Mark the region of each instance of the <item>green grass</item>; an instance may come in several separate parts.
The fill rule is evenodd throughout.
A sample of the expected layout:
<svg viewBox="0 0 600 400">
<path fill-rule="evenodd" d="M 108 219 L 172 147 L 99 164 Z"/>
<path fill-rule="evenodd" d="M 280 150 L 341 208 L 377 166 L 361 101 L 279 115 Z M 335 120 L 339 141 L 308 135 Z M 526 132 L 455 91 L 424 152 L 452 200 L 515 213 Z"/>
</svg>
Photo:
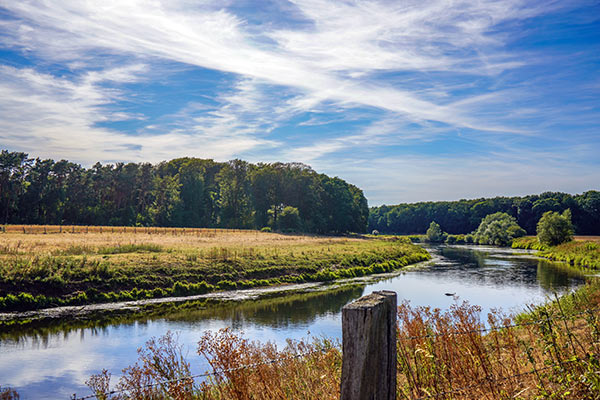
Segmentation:
<svg viewBox="0 0 600 400">
<path fill-rule="evenodd" d="M 581 241 L 573 241 L 555 246 L 545 246 L 539 243 L 535 237 L 525 237 L 514 240 L 512 248 L 530 249 L 539 250 L 538 255 L 547 258 L 551 260 L 564 262 L 576 267 L 594 269 L 600 269 L 600 242 L 587 240 Z"/>
<path fill-rule="evenodd" d="M 338 238 L 304 242 L 291 240 L 273 248 L 266 247 L 256 248 L 232 245 L 198 249 L 191 247 L 172 248 L 154 244 L 131 244 L 115 246 L 94 247 L 83 244 L 53 250 L 50 254 L 6 256 L 0 259 L 0 311 L 28 310 L 54 306 L 73 305 L 164 297 L 197 295 L 215 291 L 252 288 L 292 283 L 320 282 L 388 272 L 431 258 L 425 250 L 412 244 L 406 239 L 377 239 L 347 240 Z"/>
</svg>

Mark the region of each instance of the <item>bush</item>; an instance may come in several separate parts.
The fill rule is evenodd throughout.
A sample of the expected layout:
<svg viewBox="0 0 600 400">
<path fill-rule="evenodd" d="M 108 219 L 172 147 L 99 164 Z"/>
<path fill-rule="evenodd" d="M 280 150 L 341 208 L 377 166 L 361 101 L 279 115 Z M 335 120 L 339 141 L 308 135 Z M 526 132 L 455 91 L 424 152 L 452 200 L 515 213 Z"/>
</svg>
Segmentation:
<svg viewBox="0 0 600 400">
<path fill-rule="evenodd" d="M 432 221 L 426 233 L 426 240 L 430 242 L 443 242 L 445 239 L 446 234 L 443 232 L 439 224 L 438 224 L 434 221 Z"/>
<path fill-rule="evenodd" d="M 546 245 L 553 246 L 570 241 L 572 240 L 573 228 L 571 221 L 571 213 L 569 209 L 566 209 L 562 215 L 557 212 L 549 211 L 543 214 L 537 225 L 537 234 L 538 240 L 541 244 Z"/>
<path fill-rule="evenodd" d="M 279 226 L 283 231 L 292 232 L 299 230 L 301 225 L 301 221 L 298 208 L 290 206 L 285 206 L 279 215 L 278 222 Z"/>
<path fill-rule="evenodd" d="M 503 212 L 498 212 L 496 213 L 487 215 L 482 221 L 474 235 L 474 242 L 480 244 L 487 244 L 501 246 L 510 246 L 514 238 L 525 236 L 526 232 L 517 223 L 515 218 Z"/>
</svg>

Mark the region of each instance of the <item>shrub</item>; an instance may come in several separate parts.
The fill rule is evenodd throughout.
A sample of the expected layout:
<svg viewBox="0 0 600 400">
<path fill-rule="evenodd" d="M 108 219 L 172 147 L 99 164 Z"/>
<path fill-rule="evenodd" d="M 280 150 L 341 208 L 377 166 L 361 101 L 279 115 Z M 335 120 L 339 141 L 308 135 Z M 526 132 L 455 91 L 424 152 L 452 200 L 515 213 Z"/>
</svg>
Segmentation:
<svg viewBox="0 0 600 400">
<path fill-rule="evenodd" d="M 549 211 L 543 214 L 537 225 L 537 234 L 538 240 L 541 244 L 546 245 L 553 246 L 570 241 L 572 240 L 573 228 L 571 221 L 571 213 L 569 209 L 566 209 L 562 215 L 557 212 Z"/>
<path fill-rule="evenodd" d="M 299 230 L 301 225 L 301 221 L 298 208 L 290 206 L 285 206 L 281 212 L 278 219 L 279 226 L 283 231 L 292 232 Z"/>
<path fill-rule="evenodd" d="M 454 235 L 448 235 L 445 241 L 446 244 L 454 244 L 456 241 L 456 236 Z"/>
<path fill-rule="evenodd" d="M 525 236 L 526 232 L 517 223 L 515 218 L 503 212 L 498 212 L 496 213 L 487 215 L 482 221 L 474 235 L 474 242 L 481 244 L 487 244 L 501 246 L 510 246 L 514 238 Z"/>
<path fill-rule="evenodd" d="M 444 241 L 446 235 L 442 230 L 439 224 L 438 224 L 434 221 L 432 221 L 426 233 L 426 240 L 430 242 L 440 242 Z"/>
</svg>

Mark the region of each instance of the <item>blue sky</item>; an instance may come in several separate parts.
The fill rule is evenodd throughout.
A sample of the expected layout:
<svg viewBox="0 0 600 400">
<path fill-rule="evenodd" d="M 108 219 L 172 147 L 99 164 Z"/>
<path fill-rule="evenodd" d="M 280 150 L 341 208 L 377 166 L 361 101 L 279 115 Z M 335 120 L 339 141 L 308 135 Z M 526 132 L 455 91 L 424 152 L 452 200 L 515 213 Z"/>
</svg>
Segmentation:
<svg viewBox="0 0 600 400">
<path fill-rule="evenodd" d="M 303 162 L 324 173 L 340 177 L 361 187 L 372 205 L 560 191 L 577 193 L 600 188 L 600 1 L 592 1 L 364 1 L 316 0 L 280 1 L 141 0 L 59 1 L 0 0 L 0 148 L 27 152 L 33 157 L 67 159 L 89 166 L 96 162 L 156 162 L 185 156 L 225 160 L 239 158 L 254 162 Z"/>
</svg>

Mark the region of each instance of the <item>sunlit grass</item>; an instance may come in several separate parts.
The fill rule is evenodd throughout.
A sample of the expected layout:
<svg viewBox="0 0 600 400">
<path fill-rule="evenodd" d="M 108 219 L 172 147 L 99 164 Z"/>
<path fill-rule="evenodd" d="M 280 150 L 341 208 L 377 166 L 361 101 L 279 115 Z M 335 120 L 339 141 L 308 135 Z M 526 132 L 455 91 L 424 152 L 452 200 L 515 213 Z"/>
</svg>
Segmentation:
<svg viewBox="0 0 600 400">
<path fill-rule="evenodd" d="M 430 258 L 426 251 L 409 243 L 406 239 L 389 238 L 377 239 L 291 235 L 253 231 L 212 231 L 209 236 L 197 232 L 180 229 L 160 234 L 141 232 L 117 232 L 71 233 L 67 230 L 62 233 L 33 234 L 12 232 L 1 233 L 3 246 L 0 250 L 0 284 L 4 289 L 4 297 L 0 296 L 0 310 L 19 310 L 59 305 L 201 294 L 217 290 L 239 289 L 292 283 L 333 280 L 389 271 Z"/>
<path fill-rule="evenodd" d="M 600 240 L 596 237 L 590 237 L 585 240 L 583 239 L 587 237 L 577 237 L 576 240 L 565 243 L 555 246 L 546 246 L 539 243 L 536 237 L 526 237 L 517 239 L 513 243 L 513 248 L 517 248 L 539 250 L 538 255 L 556 261 L 564 262 L 576 267 L 598 269 L 600 268 Z"/>
</svg>

